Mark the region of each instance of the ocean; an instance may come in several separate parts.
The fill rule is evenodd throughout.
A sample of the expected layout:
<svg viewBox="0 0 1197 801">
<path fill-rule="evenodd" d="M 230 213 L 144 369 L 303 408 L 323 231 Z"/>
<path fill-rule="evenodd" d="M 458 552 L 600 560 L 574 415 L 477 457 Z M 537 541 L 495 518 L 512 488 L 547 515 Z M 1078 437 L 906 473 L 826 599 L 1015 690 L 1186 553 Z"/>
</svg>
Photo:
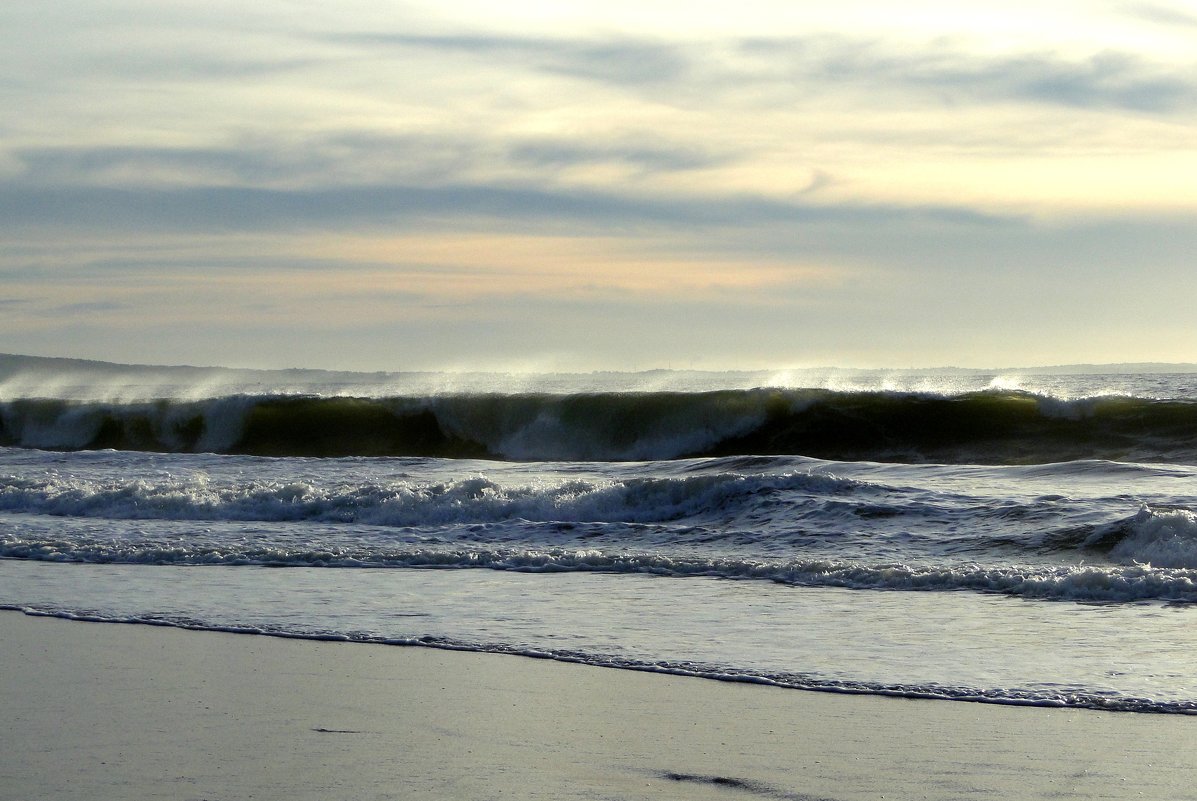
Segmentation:
<svg viewBox="0 0 1197 801">
<path fill-rule="evenodd" d="M 1197 372 L 1128 369 L 697 372 L 546 374 L 269 371 L 143 367 L 0 355 L 0 608 L 75 619 L 502 653 L 821 691 L 1168 714 L 1197 712 Z"/>
</svg>

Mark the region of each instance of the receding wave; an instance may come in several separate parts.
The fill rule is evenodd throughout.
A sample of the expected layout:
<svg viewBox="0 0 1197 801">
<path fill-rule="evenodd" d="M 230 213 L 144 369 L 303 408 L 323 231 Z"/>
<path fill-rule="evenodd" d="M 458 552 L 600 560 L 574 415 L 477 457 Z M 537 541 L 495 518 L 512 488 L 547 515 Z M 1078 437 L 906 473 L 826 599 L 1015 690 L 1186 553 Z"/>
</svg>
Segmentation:
<svg viewBox="0 0 1197 801">
<path fill-rule="evenodd" d="M 690 661 L 644 660 L 623 656 L 559 648 L 537 648 L 493 642 L 479 642 L 436 636 L 408 637 L 388 637 L 359 632 L 351 633 L 214 624 L 202 620 L 164 616 L 117 616 L 88 611 L 6 604 L 0 604 L 0 610 L 23 612 L 27 615 L 99 623 L 162 626 L 193 630 L 323 641 L 350 642 L 512 655 L 602 667 L 692 677 L 810 691 L 1023 706 L 1088 709 L 1116 712 L 1197 715 L 1197 702 L 1095 693 L 1076 689 L 985 688 L 936 684 L 906 684 L 845 680 L 800 673 L 774 672 Z M 678 775 L 683 779 L 703 779 Z"/>
<path fill-rule="evenodd" d="M 265 396 L 241 395 L 207 400 L 112 403 L 25 398 L 0 403 L 0 445 L 56 450 L 110 449 L 170 452 L 206 452 L 277 456 L 412 456 L 522 460 L 656 460 L 698 456 L 795 455 L 838 460 L 1002 464 L 1024 464 L 1089 459 L 1197 463 L 1197 401 L 1107 397 L 1068 401 L 1023 392 L 985 391 L 952 396 L 917 393 L 758 389 L 719 391 L 573 394 L 495 394 L 381 398 Z"/>
</svg>

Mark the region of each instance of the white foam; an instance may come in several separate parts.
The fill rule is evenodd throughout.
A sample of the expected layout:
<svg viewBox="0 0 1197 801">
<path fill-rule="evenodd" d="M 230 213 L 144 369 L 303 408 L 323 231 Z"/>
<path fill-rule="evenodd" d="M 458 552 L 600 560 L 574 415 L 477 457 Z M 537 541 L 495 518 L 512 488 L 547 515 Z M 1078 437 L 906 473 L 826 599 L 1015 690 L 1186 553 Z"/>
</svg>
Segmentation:
<svg viewBox="0 0 1197 801">
<path fill-rule="evenodd" d="M 1110 552 L 1111 559 L 1124 563 L 1149 565 L 1164 568 L 1197 568 L 1197 514 L 1187 509 L 1178 509 L 1157 511 L 1144 506 L 1130 522 L 1131 531 Z"/>
<path fill-rule="evenodd" d="M 569 478 L 501 483 L 479 474 L 443 481 L 386 480 L 351 484 L 289 480 L 215 481 L 201 470 L 131 480 L 120 476 L 82 477 L 49 472 L 30 476 L 0 476 L 0 511 L 120 519 L 311 521 L 351 522 L 387 526 L 432 526 L 453 523 L 484 523 L 513 520 L 576 522 L 653 522 L 709 513 L 723 513 L 766 489 L 802 489 L 837 492 L 858 483 L 832 476 L 799 472 L 760 477 L 725 473 L 669 477 L 613 479 Z"/>
</svg>

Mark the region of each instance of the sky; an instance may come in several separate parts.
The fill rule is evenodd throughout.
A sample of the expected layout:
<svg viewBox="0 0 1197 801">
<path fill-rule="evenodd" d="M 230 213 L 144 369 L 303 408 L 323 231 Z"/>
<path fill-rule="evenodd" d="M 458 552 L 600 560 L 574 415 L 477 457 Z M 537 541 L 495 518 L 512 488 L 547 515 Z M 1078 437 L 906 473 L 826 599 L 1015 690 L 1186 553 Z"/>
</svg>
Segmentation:
<svg viewBox="0 0 1197 801">
<path fill-rule="evenodd" d="M 381 370 L 561 370 L 695 368 L 1010 366 L 1197 359 L 1197 5 L 1171 2 L 858 2 L 461 2 L 57 0 L 0 6 L 0 352 L 139 363 Z"/>
</svg>

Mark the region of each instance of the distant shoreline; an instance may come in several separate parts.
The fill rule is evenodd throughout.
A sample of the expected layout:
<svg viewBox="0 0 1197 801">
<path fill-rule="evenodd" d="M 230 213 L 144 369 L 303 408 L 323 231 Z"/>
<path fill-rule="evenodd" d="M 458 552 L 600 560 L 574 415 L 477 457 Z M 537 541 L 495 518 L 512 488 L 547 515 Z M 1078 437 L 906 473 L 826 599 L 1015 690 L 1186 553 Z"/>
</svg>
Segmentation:
<svg viewBox="0 0 1197 801">
<path fill-rule="evenodd" d="M 692 375 L 749 375 L 789 373 L 801 374 L 840 373 L 856 375 L 988 374 L 1056 375 L 1153 374 L 1197 373 L 1197 363 L 1147 362 L 1089 363 L 1012 367 L 862 367 L 818 366 L 745 369 L 691 369 L 653 368 L 633 370 L 525 371 L 506 371 L 498 369 L 402 370 L 370 371 L 301 367 L 265 368 L 125 363 L 66 357 L 53 357 L 0 353 L 0 380 L 17 372 L 78 370 L 104 373 L 171 372 L 190 375 L 217 373 L 231 373 L 239 375 L 285 376 L 292 379 L 305 376 L 327 378 L 342 376 L 432 375 L 441 373 L 478 376 L 519 374 L 588 375 L 650 375 L 657 374 Z"/>
</svg>

